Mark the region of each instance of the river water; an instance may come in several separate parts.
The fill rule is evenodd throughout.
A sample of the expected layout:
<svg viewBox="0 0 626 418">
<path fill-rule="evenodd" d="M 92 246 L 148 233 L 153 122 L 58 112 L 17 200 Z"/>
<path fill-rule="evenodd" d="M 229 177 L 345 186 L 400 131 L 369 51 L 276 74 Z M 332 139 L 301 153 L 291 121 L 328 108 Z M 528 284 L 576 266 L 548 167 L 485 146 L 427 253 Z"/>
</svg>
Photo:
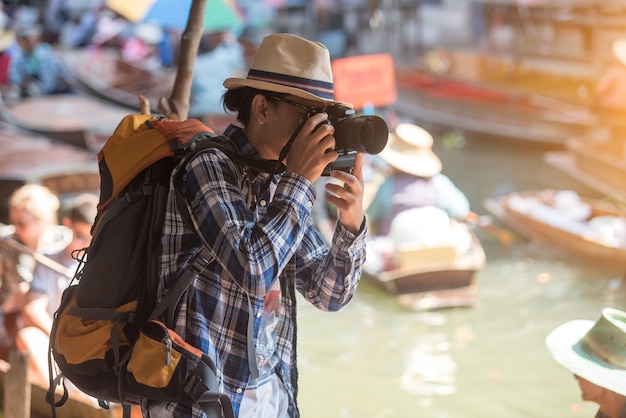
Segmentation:
<svg viewBox="0 0 626 418">
<path fill-rule="evenodd" d="M 477 233 L 488 257 L 486 268 L 478 273 L 479 304 L 472 308 L 458 308 L 418 313 L 402 308 L 387 292 L 366 281 L 362 282 L 352 302 L 338 313 L 323 313 L 300 301 L 299 330 L 300 405 L 304 417 L 353 417 L 364 418 L 403 417 L 438 418 L 571 418 L 593 417 L 598 405 L 581 401 L 579 388 L 572 375 L 555 362 L 545 347 L 545 336 L 560 323 L 575 319 L 597 319 L 604 307 L 626 308 L 626 282 L 623 271 L 608 270 L 597 264 L 581 261 L 519 237 L 510 245 L 503 244 L 495 237 L 479 229 Z M 509 192 L 545 188 L 570 189 L 591 197 L 600 196 L 543 162 L 542 154 L 550 148 L 519 141 L 465 134 L 431 127 L 435 140 L 435 150 L 443 162 L 443 171 L 467 194 L 475 213 L 488 214 L 482 205 L 483 199 Z"/>
</svg>

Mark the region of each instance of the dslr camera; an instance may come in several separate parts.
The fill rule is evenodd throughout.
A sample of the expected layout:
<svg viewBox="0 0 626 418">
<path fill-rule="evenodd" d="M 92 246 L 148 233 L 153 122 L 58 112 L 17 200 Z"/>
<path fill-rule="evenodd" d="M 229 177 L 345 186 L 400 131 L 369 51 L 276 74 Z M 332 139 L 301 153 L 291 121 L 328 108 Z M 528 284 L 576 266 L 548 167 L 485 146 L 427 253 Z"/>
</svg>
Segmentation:
<svg viewBox="0 0 626 418">
<path fill-rule="evenodd" d="M 329 176 L 332 170 L 339 170 L 350 173 L 353 171 L 355 159 L 357 152 L 365 152 L 371 154 L 377 154 L 383 150 L 387 143 L 389 131 L 386 122 L 380 117 L 373 115 L 356 116 L 354 110 L 348 107 L 340 105 L 331 105 L 326 110 L 329 117 L 324 123 L 331 124 L 335 129 L 334 136 L 336 140 L 335 149 L 339 154 L 339 158 L 325 168 L 322 174 L 324 176 Z"/>
</svg>

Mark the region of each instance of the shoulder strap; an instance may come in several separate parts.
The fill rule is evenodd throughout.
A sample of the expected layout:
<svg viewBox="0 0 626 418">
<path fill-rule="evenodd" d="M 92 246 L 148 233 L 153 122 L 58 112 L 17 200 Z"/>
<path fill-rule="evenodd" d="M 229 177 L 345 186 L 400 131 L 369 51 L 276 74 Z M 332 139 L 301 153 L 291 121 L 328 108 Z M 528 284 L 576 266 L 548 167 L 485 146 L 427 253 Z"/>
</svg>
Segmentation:
<svg viewBox="0 0 626 418">
<path fill-rule="evenodd" d="M 182 178 L 183 172 L 182 168 L 186 166 L 193 157 L 208 149 L 217 148 L 224 152 L 228 157 L 245 165 L 264 172 L 277 173 L 276 168 L 284 172 L 284 164 L 276 160 L 266 160 L 258 158 L 244 156 L 239 153 L 230 141 L 207 140 L 198 142 L 197 146 L 182 160 L 174 174 L 173 182 L 176 195 L 176 202 L 178 211 L 186 224 L 200 236 L 191 217 L 187 201 L 184 195 Z M 151 315 L 152 320 L 167 312 L 166 325 L 171 327 L 174 322 L 174 311 L 181 297 L 194 279 L 208 264 L 212 258 L 212 254 L 205 248 L 195 256 L 192 262 L 175 284 L 164 296 Z M 253 378 L 259 378 L 259 372 L 254 345 L 254 324 L 252 302 L 248 293 L 244 292 L 247 298 L 249 315 L 247 329 L 247 342 L 249 370 Z M 207 133 L 210 137 L 215 138 L 212 134 Z"/>
<path fill-rule="evenodd" d="M 192 151 L 184 157 L 174 175 L 174 186 L 176 194 L 176 201 L 178 210 L 184 221 L 191 229 L 195 229 L 191 220 L 186 200 L 183 191 L 184 190 L 182 178 L 184 172 L 183 168 L 195 157 L 201 153 L 211 149 L 219 149 L 232 160 L 259 171 L 274 174 L 285 171 L 285 166 L 281 161 L 275 160 L 270 160 L 242 155 L 235 147 L 233 143 L 227 140 L 223 141 L 218 140 L 220 137 L 208 132 L 202 134 L 207 138 L 204 140 L 196 141 L 196 144 Z"/>
</svg>

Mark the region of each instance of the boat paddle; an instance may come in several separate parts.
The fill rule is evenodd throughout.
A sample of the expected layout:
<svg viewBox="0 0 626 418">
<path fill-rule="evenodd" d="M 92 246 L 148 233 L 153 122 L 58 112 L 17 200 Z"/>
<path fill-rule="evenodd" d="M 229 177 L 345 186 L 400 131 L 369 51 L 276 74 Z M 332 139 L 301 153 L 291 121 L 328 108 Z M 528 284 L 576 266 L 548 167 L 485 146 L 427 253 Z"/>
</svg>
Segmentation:
<svg viewBox="0 0 626 418">
<path fill-rule="evenodd" d="M 479 215 L 474 212 L 471 212 L 464 220 L 470 227 L 477 227 L 498 239 L 501 244 L 508 246 L 512 244 L 516 241 L 516 234 L 509 230 L 501 227 L 494 224 L 490 215 Z"/>
</svg>

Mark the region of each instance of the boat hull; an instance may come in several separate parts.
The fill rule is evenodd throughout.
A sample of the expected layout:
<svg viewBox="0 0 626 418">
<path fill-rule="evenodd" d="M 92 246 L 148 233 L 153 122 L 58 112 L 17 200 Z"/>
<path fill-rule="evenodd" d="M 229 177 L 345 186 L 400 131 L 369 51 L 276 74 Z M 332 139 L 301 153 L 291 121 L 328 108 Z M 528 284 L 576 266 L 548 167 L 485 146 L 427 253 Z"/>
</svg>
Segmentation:
<svg viewBox="0 0 626 418">
<path fill-rule="evenodd" d="M 576 140 L 569 140 L 566 145 L 567 151 L 555 151 L 544 154 L 545 161 L 580 182 L 604 194 L 619 196 L 626 199 L 626 151 L 626 145 L 621 141 L 609 141 L 595 142 Z"/>
<path fill-rule="evenodd" d="M 544 197 L 550 195 L 555 192 L 551 190 L 546 190 L 511 194 L 496 198 L 487 199 L 484 203 L 485 208 L 521 235 L 529 239 L 560 250 L 572 257 L 581 257 L 591 261 L 600 262 L 606 266 L 626 268 L 626 248 L 606 245 L 594 239 L 568 231 L 521 212 L 511 207 L 510 201 L 513 196 L 526 197 L 533 197 L 545 200 Z M 610 202 L 586 198 L 582 200 L 591 206 L 592 212 L 590 217 L 603 216 L 626 216 L 626 212 Z"/>
<path fill-rule="evenodd" d="M 400 304 L 415 311 L 455 307 L 468 307 L 476 305 L 478 301 L 478 286 L 476 278 L 476 273 L 485 267 L 486 261 L 484 250 L 479 240 L 471 230 L 467 229 L 471 239 L 470 249 L 465 254 L 459 254 L 453 251 L 451 247 L 425 247 L 411 251 L 406 266 L 378 273 L 369 272 L 364 269 L 364 277 L 375 283 L 390 294 L 395 296 Z"/>
</svg>

